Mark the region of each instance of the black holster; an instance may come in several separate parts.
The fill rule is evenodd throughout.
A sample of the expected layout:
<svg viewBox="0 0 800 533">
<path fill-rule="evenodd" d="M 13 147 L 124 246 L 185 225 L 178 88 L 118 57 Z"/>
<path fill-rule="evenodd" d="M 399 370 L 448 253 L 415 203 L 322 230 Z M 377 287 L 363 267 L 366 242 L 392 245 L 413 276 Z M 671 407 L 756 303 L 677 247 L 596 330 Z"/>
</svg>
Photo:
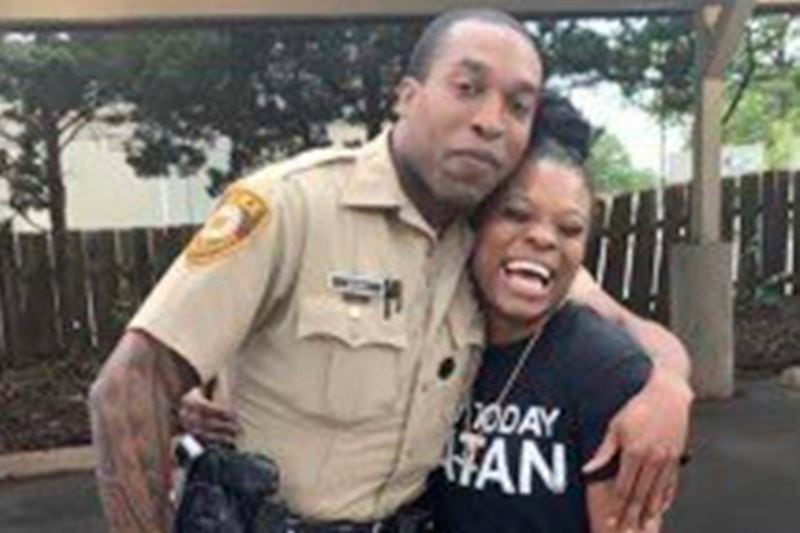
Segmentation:
<svg viewBox="0 0 800 533">
<path fill-rule="evenodd" d="M 278 500 L 279 472 L 276 463 L 264 455 L 239 452 L 232 447 L 215 443 L 204 447 L 202 452 L 191 458 L 181 460 L 180 452 L 176 452 L 182 467 L 187 470 L 176 517 L 174 531 L 178 533 L 256 533 L 256 519 L 259 515 L 283 513 L 283 507 Z"/>
</svg>

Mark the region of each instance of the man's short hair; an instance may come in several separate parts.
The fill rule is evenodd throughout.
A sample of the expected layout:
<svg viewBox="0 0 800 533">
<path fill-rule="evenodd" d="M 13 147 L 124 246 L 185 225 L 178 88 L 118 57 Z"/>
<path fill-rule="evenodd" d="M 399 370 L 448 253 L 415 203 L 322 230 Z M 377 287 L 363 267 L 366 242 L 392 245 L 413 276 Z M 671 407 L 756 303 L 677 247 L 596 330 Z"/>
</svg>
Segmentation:
<svg viewBox="0 0 800 533">
<path fill-rule="evenodd" d="M 531 37 L 521 22 L 506 12 L 488 8 L 476 8 L 474 9 L 463 9 L 448 11 L 436 17 L 425 29 L 416 43 L 410 56 L 406 70 L 406 75 L 421 81 L 426 78 L 445 38 L 450 29 L 458 23 L 468 21 L 482 22 L 508 28 L 523 36 L 531 45 L 532 49 L 538 53 Z"/>
</svg>

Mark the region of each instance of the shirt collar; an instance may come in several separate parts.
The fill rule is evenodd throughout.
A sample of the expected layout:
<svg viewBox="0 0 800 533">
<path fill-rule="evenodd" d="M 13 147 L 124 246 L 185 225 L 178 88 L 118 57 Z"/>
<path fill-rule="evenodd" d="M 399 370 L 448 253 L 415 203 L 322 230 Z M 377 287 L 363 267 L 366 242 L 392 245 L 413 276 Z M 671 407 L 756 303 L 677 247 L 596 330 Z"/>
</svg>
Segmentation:
<svg viewBox="0 0 800 533">
<path fill-rule="evenodd" d="M 410 201 L 402 190 L 398 174 L 393 162 L 390 150 L 390 130 L 387 130 L 361 148 L 358 154 L 354 173 L 344 184 L 341 200 L 342 206 L 358 208 L 399 208 Z"/>
<path fill-rule="evenodd" d="M 350 179 L 346 180 L 342 191 L 341 204 L 346 207 L 360 209 L 394 210 L 401 220 L 426 234 L 434 241 L 441 240 L 436 232 L 424 218 L 402 189 L 399 176 L 391 152 L 391 129 L 388 129 L 363 146 L 357 156 L 355 169 Z M 457 220 L 444 234 L 454 234 L 464 250 L 470 248 L 474 237 L 474 233 L 466 220 Z"/>
</svg>

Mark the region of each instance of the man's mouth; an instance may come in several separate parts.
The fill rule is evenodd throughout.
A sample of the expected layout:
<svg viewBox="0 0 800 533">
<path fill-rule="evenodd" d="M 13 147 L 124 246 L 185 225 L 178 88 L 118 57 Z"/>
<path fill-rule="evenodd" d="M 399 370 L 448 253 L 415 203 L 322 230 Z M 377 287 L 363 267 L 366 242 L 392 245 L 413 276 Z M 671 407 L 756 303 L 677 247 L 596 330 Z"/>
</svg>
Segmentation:
<svg viewBox="0 0 800 533">
<path fill-rule="evenodd" d="M 500 162 L 496 156 L 490 151 L 478 149 L 458 149 L 452 151 L 452 155 L 459 157 L 464 157 L 468 158 L 495 169 L 499 169 L 501 166 Z"/>
<path fill-rule="evenodd" d="M 519 291 L 528 296 L 534 297 L 539 295 L 551 285 L 553 278 L 553 271 L 547 266 L 536 261 L 530 260 L 514 259 L 503 263 L 502 268 L 505 275 L 514 289 Z"/>
</svg>

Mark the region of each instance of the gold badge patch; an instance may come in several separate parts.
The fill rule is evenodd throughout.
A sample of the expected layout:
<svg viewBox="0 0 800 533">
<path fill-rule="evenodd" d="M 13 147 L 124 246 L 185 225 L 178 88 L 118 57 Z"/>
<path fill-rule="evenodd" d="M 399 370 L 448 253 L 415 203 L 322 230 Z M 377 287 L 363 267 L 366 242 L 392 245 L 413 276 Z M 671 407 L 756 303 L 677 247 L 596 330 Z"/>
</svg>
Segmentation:
<svg viewBox="0 0 800 533">
<path fill-rule="evenodd" d="M 186 259 L 193 264 L 207 264 L 228 254 L 237 248 L 256 227 L 263 221 L 268 221 L 270 214 L 270 207 L 264 199 L 254 193 L 242 188 L 234 188 L 226 192 L 221 203 L 199 232 L 193 238 L 186 250 Z"/>
</svg>

